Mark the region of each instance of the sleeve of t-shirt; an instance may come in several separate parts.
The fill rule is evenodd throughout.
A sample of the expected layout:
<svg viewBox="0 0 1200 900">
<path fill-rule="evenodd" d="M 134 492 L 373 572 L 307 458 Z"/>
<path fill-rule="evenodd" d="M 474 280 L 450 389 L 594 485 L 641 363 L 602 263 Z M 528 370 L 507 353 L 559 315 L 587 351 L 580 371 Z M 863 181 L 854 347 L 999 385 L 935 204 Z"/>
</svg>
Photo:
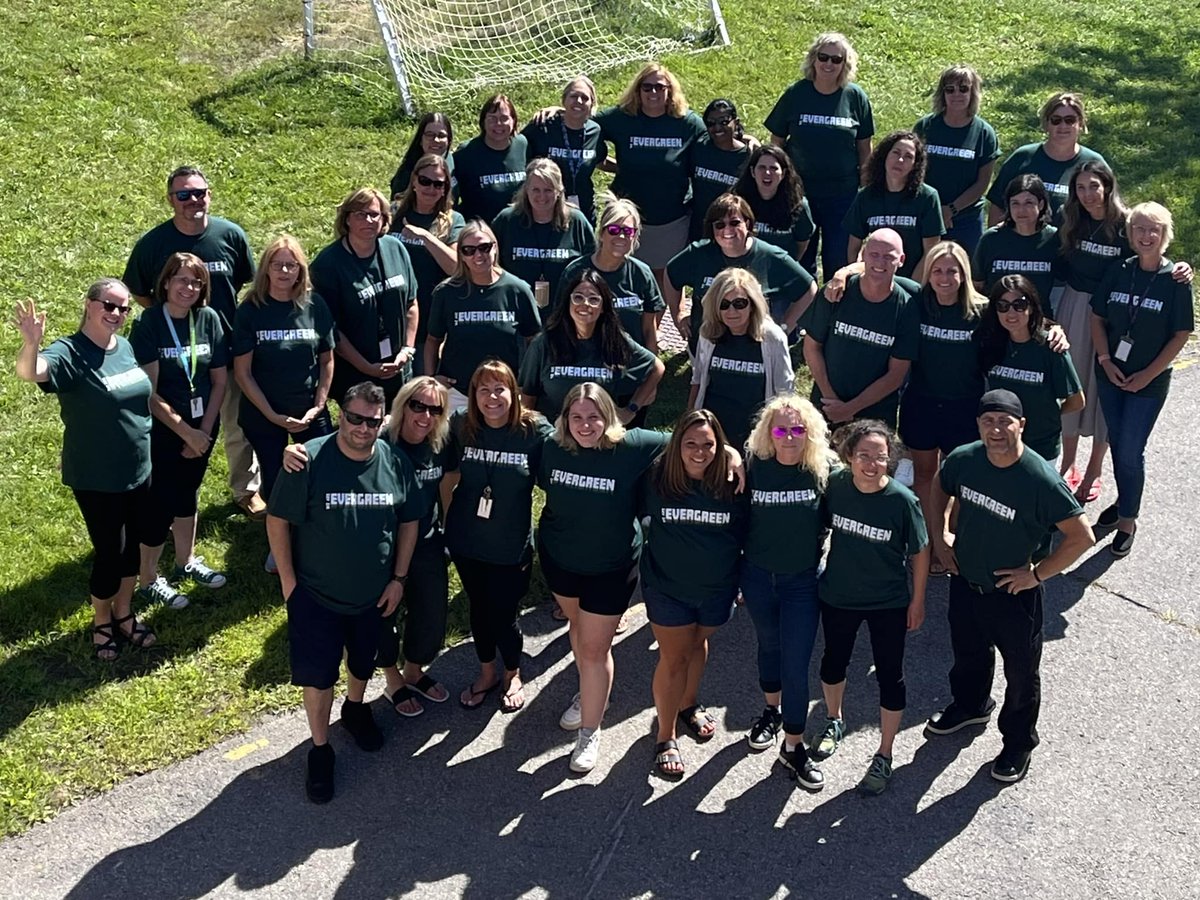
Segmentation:
<svg viewBox="0 0 1200 900">
<path fill-rule="evenodd" d="M 926 524 L 919 502 L 916 497 L 910 494 L 906 498 L 906 555 L 913 556 L 920 552 L 929 542 Z"/>
<path fill-rule="evenodd" d="M 653 367 L 656 360 L 655 355 L 632 339 L 628 334 L 622 334 L 630 354 L 629 360 L 620 379 L 617 394 L 630 393 L 635 391 L 645 382 Z"/>
<path fill-rule="evenodd" d="M 319 295 L 314 294 L 309 296 L 313 307 L 313 316 L 318 336 L 318 353 L 331 352 L 336 344 L 336 338 L 334 321 L 328 306 Z"/>
<path fill-rule="evenodd" d="M 1080 392 L 1082 388 L 1080 380 L 1069 353 L 1054 353 L 1051 365 L 1051 378 L 1056 397 L 1061 400 Z"/>
<path fill-rule="evenodd" d="M 643 302 L 643 313 L 655 313 L 665 309 L 666 305 L 658 284 L 651 273 L 639 267 L 638 272 L 641 277 L 638 280 L 637 291 Z"/>
<path fill-rule="evenodd" d="M 1015 151 L 1001 166 L 986 196 L 987 200 L 1002 209 L 1006 206 L 1004 196 L 1007 185 L 1015 175 L 1020 162 Z"/>
<path fill-rule="evenodd" d="M 546 155 L 541 138 L 544 133 L 543 127 L 531 120 L 525 127 L 521 129 L 520 134 L 527 140 L 527 159 L 531 160 L 535 158 L 542 157 Z"/>
<path fill-rule="evenodd" d="M 819 291 L 810 310 L 807 332 L 810 337 L 818 343 L 824 344 L 828 337 L 833 318 L 834 306 L 824 295 L 824 291 Z"/>
<path fill-rule="evenodd" d="M 897 275 L 893 277 L 894 283 L 908 294 L 910 298 L 916 298 L 922 289 L 920 283 L 912 279 L 902 276 Z"/>
<path fill-rule="evenodd" d="M 771 277 L 771 283 L 779 286 L 774 293 L 779 298 L 789 303 L 793 303 L 803 297 L 813 283 L 813 278 L 800 264 L 785 251 L 781 251 L 778 255 L 773 255 L 771 267 L 774 271 Z"/>
<path fill-rule="evenodd" d="M 917 358 L 920 336 L 920 307 L 918 302 L 910 297 L 904 301 L 904 307 L 898 318 L 898 325 L 896 339 L 891 354 L 893 358 L 905 360 L 913 360 Z"/>
<path fill-rule="evenodd" d="M 38 384 L 42 390 L 49 393 L 62 393 L 71 390 L 79 379 L 81 372 L 72 348 L 66 341 L 60 339 L 53 342 L 39 354 L 46 360 L 48 365 L 47 380 Z"/>
<path fill-rule="evenodd" d="M 792 239 L 798 243 L 809 241 L 815 233 L 815 224 L 813 220 L 807 198 L 803 198 L 797 217 L 792 229 Z"/>
<path fill-rule="evenodd" d="M 268 505 L 270 514 L 294 524 L 302 524 L 307 519 L 309 480 L 312 464 L 296 472 L 281 470 L 271 494 Z"/>
<path fill-rule="evenodd" d="M 462 450 L 461 430 L 465 421 L 466 411 L 460 411 L 452 414 L 449 422 L 448 437 L 444 455 L 443 466 L 445 472 L 457 471 L 460 465 Z"/>
<path fill-rule="evenodd" d="M 407 248 L 399 238 L 389 235 L 394 241 L 400 257 L 402 273 L 405 280 L 402 299 L 405 310 L 417 299 L 418 287 L 417 278 L 412 265 L 412 260 Z"/>
<path fill-rule="evenodd" d="M 996 232 L 989 229 L 982 235 L 971 260 L 972 277 L 976 280 L 983 282 L 986 286 L 989 281 L 989 276 L 993 254 L 991 245 L 995 238 Z"/>
<path fill-rule="evenodd" d="M 766 118 L 764 124 L 772 135 L 782 138 L 787 138 L 792 115 L 791 111 L 792 105 L 791 98 L 795 85 L 784 91 Z"/>
<path fill-rule="evenodd" d="M 625 440 L 637 448 L 641 456 L 641 467 L 644 472 L 667 446 L 671 436 L 670 432 L 662 432 L 654 430 L 641 428 L 633 428 L 626 432 Z"/>
<path fill-rule="evenodd" d="M 1045 523 L 1047 528 L 1051 525 L 1083 514 L 1083 508 L 1062 478 L 1054 476 L 1054 472 L 1048 469 L 1044 474 L 1037 495 L 1037 505 L 1040 522 Z"/>
<path fill-rule="evenodd" d="M 141 366 L 145 366 L 158 360 L 158 347 L 148 317 L 152 314 L 159 314 L 156 306 L 143 311 L 134 324 L 130 332 L 129 341 L 137 363 Z"/>
<path fill-rule="evenodd" d="M 449 237 L 447 241 L 448 244 L 456 244 L 461 234 L 465 227 L 465 220 L 461 213 L 452 210 L 451 217 L 451 225 Z"/>
<path fill-rule="evenodd" d="M 942 490 L 948 497 L 956 497 L 958 489 L 958 483 L 962 454 L 954 450 L 944 460 L 939 472 L 939 479 Z"/>
<path fill-rule="evenodd" d="M 859 125 L 856 137 L 857 141 L 871 138 L 875 132 L 872 107 L 869 98 L 859 87 L 855 92 L 859 100 Z"/>
<path fill-rule="evenodd" d="M 1108 299 L 1115 285 L 1118 274 L 1124 269 L 1120 262 L 1115 262 L 1109 266 L 1100 280 L 1096 290 L 1092 293 L 1089 303 L 1092 312 L 1101 318 L 1107 319 Z"/>
<path fill-rule="evenodd" d="M 532 292 L 523 282 L 516 287 L 517 295 L 516 299 L 517 327 L 518 333 L 526 337 L 536 336 L 541 330 L 541 319 Z"/>
<path fill-rule="evenodd" d="M 314 293 L 320 294 L 325 301 L 335 321 L 339 319 L 338 296 L 337 286 L 331 269 L 330 260 L 327 255 L 328 247 L 326 250 L 320 251 L 310 267 L 310 277 Z"/>
<path fill-rule="evenodd" d="M 513 207 L 505 207 L 492 221 L 491 226 L 499 246 L 499 256 L 502 266 L 511 266 L 512 260 L 512 241 L 510 237 L 510 226 L 513 220 Z"/>
<path fill-rule="evenodd" d="M 848 234 L 861 240 L 865 238 L 869 231 L 863 211 L 863 202 L 864 194 L 870 188 L 864 188 L 859 190 L 846 213 L 842 225 Z"/>
<path fill-rule="evenodd" d="M 122 280 L 134 296 L 152 297 L 154 273 L 146 272 L 145 258 L 149 254 L 144 245 L 147 235 L 142 235 L 134 245 L 122 276 Z"/>
<path fill-rule="evenodd" d="M 234 318 L 234 331 L 232 345 L 234 357 L 241 356 L 251 352 L 255 349 L 255 334 L 252 320 L 255 308 L 249 300 L 244 300 L 237 307 Z"/>
<path fill-rule="evenodd" d="M 446 317 L 447 309 L 446 292 L 455 288 L 445 283 L 433 290 L 430 307 L 430 316 L 427 329 L 427 335 L 438 340 L 445 338 L 447 330 Z"/>
<path fill-rule="evenodd" d="M 1000 154 L 1000 148 L 996 132 L 989 124 L 984 123 L 980 130 L 980 137 L 977 147 L 977 161 L 980 167 L 998 158 Z"/>
<path fill-rule="evenodd" d="M 619 145 L 619 135 L 614 127 L 623 113 L 617 106 L 609 106 L 593 114 L 593 119 L 600 127 L 601 138 L 615 145 Z"/>
<path fill-rule="evenodd" d="M 397 514 L 399 521 L 404 522 L 419 521 L 423 516 L 425 510 L 423 497 L 411 462 L 403 452 L 393 446 L 392 447 L 393 459 L 396 465 L 396 472 L 403 491 L 403 502 L 397 506 Z"/>
<path fill-rule="evenodd" d="M 587 257 L 594 253 L 596 246 L 596 238 L 594 230 L 583 214 L 578 211 L 573 211 L 572 217 L 572 225 L 573 245 L 580 250 L 582 256 Z"/>
<path fill-rule="evenodd" d="M 693 257 L 696 251 L 696 244 L 690 244 L 669 260 L 666 267 L 667 275 L 672 285 L 679 290 L 690 283 L 690 273 L 693 268 Z"/>
<path fill-rule="evenodd" d="M 921 234 L 923 238 L 942 236 L 946 232 L 941 214 L 941 201 L 937 190 L 930 186 L 930 192 L 926 195 L 927 201 L 921 212 L 920 219 Z"/>
<path fill-rule="evenodd" d="M 210 308 L 205 308 L 204 312 L 210 337 L 210 367 L 215 368 L 223 368 L 229 366 L 230 360 L 229 343 L 220 316 Z"/>
<path fill-rule="evenodd" d="M 1187 284 L 1174 283 L 1174 295 L 1170 317 L 1169 326 L 1172 332 L 1177 333 L 1181 331 L 1194 332 L 1194 312 L 1192 298 L 1192 286 Z"/>
<path fill-rule="evenodd" d="M 530 344 L 522 358 L 518 380 L 521 392 L 532 397 L 540 397 L 543 393 L 541 379 L 541 374 L 545 352 L 546 336 L 544 332 L 535 338 Z"/>
<path fill-rule="evenodd" d="M 236 256 L 232 280 L 235 288 L 235 292 L 240 291 L 243 286 L 253 280 L 255 273 L 255 264 L 251 248 L 247 237 L 243 229 L 236 227 Z"/>
</svg>

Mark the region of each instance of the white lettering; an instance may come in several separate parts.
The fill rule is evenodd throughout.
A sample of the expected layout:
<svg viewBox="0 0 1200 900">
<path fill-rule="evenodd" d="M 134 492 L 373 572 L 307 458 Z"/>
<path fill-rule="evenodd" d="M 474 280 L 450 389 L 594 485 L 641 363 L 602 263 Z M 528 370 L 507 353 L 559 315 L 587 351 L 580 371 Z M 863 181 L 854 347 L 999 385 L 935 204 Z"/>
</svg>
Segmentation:
<svg viewBox="0 0 1200 900">
<path fill-rule="evenodd" d="M 834 513 L 832 519 L 834 528 L 844 533 L 864 538 L 870 541 L 880 543 L 890 542 L 892 534 L 892 530 L 875 527 Z"/>
<path fill-rule="evenodd" d="M 896 341 L 894 336 L 878 333 L 861 327 L 840 321 L 834 324 L 833 334 L 864 343 L 868 343 L 884 347 L 892 347 Z"/>
<path fill-rule="evenodd" d="M 988 512 L 1008 522 L 1015 521 L 1016 510 L 978 491 L 963 485 L 960 489 L 960 496 L 962 500 Z"/>
<path fill-rule="evenodd" d="M 395 496 L 392 492 L 327 492 L 325 496 L 325 509 L 357 507 L 388 507 L 396 505 Z"/>
<path fill-rule="evenodd" d="M 551 484 L 559 484 L 569 487 L 605 493 L 614 493 L 616 486 L 616 479 L 583 475 L 558 469 L 552 469 L 550 478 Z"/>
</svg>

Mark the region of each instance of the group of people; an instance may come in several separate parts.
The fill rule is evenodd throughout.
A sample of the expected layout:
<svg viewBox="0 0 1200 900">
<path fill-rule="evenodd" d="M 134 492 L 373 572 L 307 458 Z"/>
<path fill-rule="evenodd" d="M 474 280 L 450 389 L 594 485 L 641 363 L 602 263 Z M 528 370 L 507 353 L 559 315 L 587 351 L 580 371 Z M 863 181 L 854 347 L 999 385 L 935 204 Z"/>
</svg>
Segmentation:
<svg viewBox="0 0 1200 900">
<path fill-rule="evenodd" d="M 361 187 L 337 205 L 332 241 L 311 259 L 296 238 L 280 234 L 255 261 L 242 228 L 209 212 L 213 194 L 202 170 L 181 166 L 166 179 L 173 216 L 137 239 L 122 280 L 103 278 L 88 288 L 79 330 L 43 348 L 47 321 L 29 301 L 17 305 L 18 376 L 58 395 L 64 427 L 62 479 L 74 492 L 95 551 L 90 585 L 94 654 L 104 661 L 157 640 L 132 601 L 187 606 L 185 583 L 219 590 L 229 579 L 195 554 L 197 496 L 218 437 L 223 435 L 234 502 L 266 521 L 270 550 L 263 567 L 278 578 L 286 601 L 293 682 L 302 687 L 313 739 L 306 786 L 314 802 L 332 798 L 334 762 L 327 733 L 341 658 L 350 673 L 341 719 L 362 749 L 379 749 L 383 736 L 363 700 L 366 681 L 381 667 L 395 712 L 412 717 L 451 695 L 427 670 L 445 640 L 449 556 L 467 594 L 480 673 L 457 700 L 475 710 L 495 691 L 506 713 L 524 706 L 518 613 L 536 558 L 569 630 L 580 686 L 559 724 L 577 733 L 570 769 L 594 768 L 613 675 L 612 640 L 639 590 L 657 641 L 655 767 L 668 778 L 685 771 L 676 728 L 706 741 L 717 727 L 699 697 L 708 641 L 743 597 L 759 638 L 758 673 L 766 707 L 747 737 L 754 750 L 780 745 L 780 762 L 811 790 L 844 734 L 841 696 L 857 630 L 868 623 L 880 692 L 881 743 L 859 788 L 884 791 L 904 702 L 904 634 L 921 625 L 928 576 L 950 574 L 953 702 L 928 722 L 932 735 L 987 721 L 994 646 L 1010 667 L 995 778 L 1023 778 L 1037 740 L 1042 582 L 1070 565 L 1094 540 L 1081 505 L 1097 498 L 1104 453 L 1111 446 L 1119 499 L 1096 522 L 1116 529 L 1112 553 L 1131 551 L 1144 485 L 1144 447 L 1169 390 L 1172 362 L 1193 330 L 1190 266 L 1166 258 L 1174 221 L 1157 202 L 1124 207 L 1111 168 L 1078 141 L 1088 122 L 1078 94 L 1055 93 L 1040 110 L 1046 141 L 1016 149 L 1000 167 L 996 131 L 980 116 L 981 78 L 967 65 L 947 67 L 933 92 L 932 114 L 876 143 L 870 100 L 855 80 L 857 56 L 844 34 L 822 33 L 811 43 L 802 72 L 767 116 L 768 144 L 745 133 L 732 100 L 717 98 L 697 117 L 673 74 L 658 62 L 643 67 L 615 106 L 602 109 L 586 76 L 567 83 L 560 106 L 538 111 L 522 130 L 513 102 L 497 93 L 480 107 L 478 135 L 455 147 L 451 121 L 440 112 L 423 116 L 387 194 Z M 643 428 L 664 376 L 657 331 L 668 308 L 692 358 L 688 409 L 667 432 Z M 827 721 L 806 745 L 808 665 L 820 624 L 825 647 L 820 669 Z M 798 397 L 792 347 L 801 334 L 812 394 Z M 913 461 L 913 491 L 892 476 L 903 454 Z M 159 571 L 168 532 L 176 561 L 169 577 Z M 535 485 L 547 500 L 535 533 L 531 516 Z M 595 192 L 595 170 L 613 172 L 612 192 Z M 1082 472 L 1076 463 L 1080 435 L 1094 439 Z M 144 308 L 125 340 L 121 333 L 135 304 Z M 816 291 L 818 248 L 826 287 Z"/>
</svg>

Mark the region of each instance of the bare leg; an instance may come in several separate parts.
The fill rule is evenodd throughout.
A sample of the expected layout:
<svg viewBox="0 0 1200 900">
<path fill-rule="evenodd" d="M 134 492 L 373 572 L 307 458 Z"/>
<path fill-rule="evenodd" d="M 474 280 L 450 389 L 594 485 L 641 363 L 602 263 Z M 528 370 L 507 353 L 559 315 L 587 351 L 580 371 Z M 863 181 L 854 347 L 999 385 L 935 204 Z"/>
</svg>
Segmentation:
<svg viewBox="0 0 1200 900">
<path fill-rule="evenodd" d="M 880 707 L 881 725 L 881 738 L 878 753 L 890 759 L 892 756 L 894 739 L 899 730 L 903 711 L 890 710 Z"/>
<path fill-rule="evenodd" d="M 686 687 L 680 703 L 682 709 L 698 704 L 698 694 L 701 680 L 706 666 L 708 651 L 707 638 L 716 632 L 716 628 L 697 626 L 692 652 L 688 662 Z"/>
<path fill-rule="evenodd" d="M 161 544 L 155 547 L 140 545 L 140 566 L 139 581 L 143 588 L 153 584 L 158 576 L 158 566 L 165 546 Z"/>
<path fill-rule="evenodd" d="M 197 517 L 193 515 L 187 517 L 175 518 L 172 525 L 172 532 L 176 565 L 182 568 L 190 561 L 194 554 L 197 523 Z"/>
<path fill-rule="evenodd" d="M 1060 463 L 1060 474 L 1065 476 L 1076 463 L 1078 454 L 1079 434 L 1073 434 L 1069 435 L 1063 432 L 1062 439 L 1062 457 Z"/>
<path fill-rule="evenodd" d="M 659 645 L 659 659 L 653 676 L 652 689 L 658 719 L 657 742 L 674 740 L 676 720 L 686 686 L 690 661 L 693 655 L 698 626 L 660 626 L 652 624 L 652 631 Z"/>
<path fill-rule="evenodd" d="M 843 719 L 842 703 L 846 685 L 846 680 L 836 684 L 828 684 L 822 681 L 822 686 L 828 718 Z"/>
<path fill-rule="evenodd" d="M 575 640 L 575 655 L 579 676 L 581 703 L 581 723 L 584 728 L 595 729 L 600 726 L 611 690 L 614 673 L 614 668 L 611 646 L 620 617 L 598 615 L 579 610 L 572 622 L 571 631 L 578 634 Z"/>
<path fill-rule="evenodd" d="M 306 716 L 312 737 L 315 746 L 321 746 L 327 743 L 329 726 L 334 694 L 333 689 L 319 689 L 306 686 L 303 690 L 303 700 Z"/>
</svg>

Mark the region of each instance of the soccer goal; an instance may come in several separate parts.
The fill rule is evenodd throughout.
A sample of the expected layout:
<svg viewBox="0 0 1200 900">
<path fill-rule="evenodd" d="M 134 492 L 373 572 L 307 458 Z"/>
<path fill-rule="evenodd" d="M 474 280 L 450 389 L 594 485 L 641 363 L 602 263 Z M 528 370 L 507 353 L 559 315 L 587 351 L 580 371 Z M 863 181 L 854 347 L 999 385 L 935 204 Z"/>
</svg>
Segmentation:
<svg viewBox="0 0 1200 900">
<path fill-rule="evenodd" d="M 525 81 L 563 81 L 571 76 L 676 52 L 695 52 L 730 43 L 718 0 L 304 0 L 305 51 L 308 58 L 333 61 L 361 80 L 390 78 L 408 115 L 424 104 L 509 83 Z"/>
</svg>

